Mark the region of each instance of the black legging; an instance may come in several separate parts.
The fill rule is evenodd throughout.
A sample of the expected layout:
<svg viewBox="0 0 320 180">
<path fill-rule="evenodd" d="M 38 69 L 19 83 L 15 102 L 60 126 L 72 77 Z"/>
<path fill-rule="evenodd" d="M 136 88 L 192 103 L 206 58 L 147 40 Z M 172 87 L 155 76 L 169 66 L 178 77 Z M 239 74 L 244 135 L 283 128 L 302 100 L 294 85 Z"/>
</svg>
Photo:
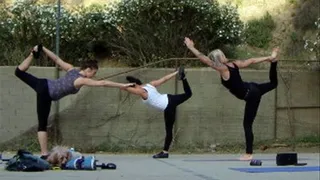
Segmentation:
<svg viewBox="0 0 320 180">
<path fill-rule="evenodd" d="M 171 143 L 172 142 L 173 134 L 172 132 L 174 123 L 176 118 L 176 107 L 180 104 L 187 100 L 192 96 L 192 92 L 188 83 L 187 79 L 183 79 L 185 80 L 182 80 L 183 84 L 183 88 L 185 93 L 183 94 L 174 95 L 168 94 L 168 105 L 165 110 L 164 113 L 165 124 L 166 134 L 164 146 L 164 149 L 162 150 L 168 151 Z"/>
<path fill-rule="evenodd" d="M 51 104 L 52 99 L 51 98 L 48 91 L 48 87 L 47 80 L 45 79 L 40 79 L 24 71 L 22 71 L 17 67 L 15 71 L 15 75 L 24 82 L 37 92 L 37 105 L 38 125 L 38 131 L 47 131 L 47 125 L 48 117 L 50 112 Z"/>
<path fill-rule="evenodd" d="M 250 86 L 249 91 L 247 95 L 244 100 L 246 101 L 245 111 L 243 125 L 245 134 L 246 146 L 246 153 L 248 154 L 252 154 L 253 150 L 253 142 L 254 138 L 252 130 L 252 126 L 257 113 L 261 98 L 261 96 L 270 91 L 276 88 L 278 84 L 277 75 L 277 62 L 273 62 L 270 67 L 269 76 L 270 82 L 266 83 L 259 84 L 255 83 L 249 83 Z"/>
</svg>

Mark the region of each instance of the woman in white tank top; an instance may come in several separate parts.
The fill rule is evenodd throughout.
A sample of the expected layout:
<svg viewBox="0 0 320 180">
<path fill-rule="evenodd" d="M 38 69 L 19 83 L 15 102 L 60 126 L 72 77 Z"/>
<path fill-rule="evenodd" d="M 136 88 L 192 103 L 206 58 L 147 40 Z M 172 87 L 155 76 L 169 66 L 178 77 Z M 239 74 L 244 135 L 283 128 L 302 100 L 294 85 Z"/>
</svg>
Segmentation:
<svg viewBox="0 0 320 180">
<path fill-rule="evenodd" d="M 168 152 L 173 136 L 172 132 L 174 123 L 175 121 L 176 107 L 187 100 L 192 96 L 192 92 L 186 78 L 185 77 L 184 68 L 180 66 L 179 71 L 174 72 L 163 77 L 157 80 L 155 80 L 143 85 L 141 81 L 136 78 L 131 76 L 127 76 L 126 79 L 131 83 L 136 83 L 135 87 L 127 87 L 123 89 L 141 97 L 143 102 L 148 105 L 164 112 L 165 126 L 166 130 L 166 134 L 164 146 L 163 151 L 153 156 L 153 158 L 168 158 L 169 156 Z M 162 94 L 158 92 L 156 88 L 167 81 L 179 74 L 179 78 L 183 83 L 184 92 L 186 93 L 174 95 L 168 94 Z"/>
</svg>

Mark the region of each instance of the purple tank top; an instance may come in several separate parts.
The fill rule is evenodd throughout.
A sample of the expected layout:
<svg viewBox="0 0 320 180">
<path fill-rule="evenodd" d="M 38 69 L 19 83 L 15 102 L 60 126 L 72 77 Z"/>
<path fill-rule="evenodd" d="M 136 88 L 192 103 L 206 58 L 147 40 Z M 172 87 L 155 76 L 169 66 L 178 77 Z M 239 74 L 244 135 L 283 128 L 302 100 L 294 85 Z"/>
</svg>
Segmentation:
<svg viewBox="0 0 320 180">
<path fill-rule="evenodd" d="M 74 86 L 74 82 L 77 78 L 82 77 L 82 76 L 77 69 L 72 69 L 66 73 L 66 75 L 60 78 L 55 80 L 51 80 L 49 79 L 47 80 L 48 82 L 49 95 L 50 95 L 53 101 L 58 100 L 67 95 L 71 94 L 75 94 L 81 89 L 76 89 Z"/>
</svg>

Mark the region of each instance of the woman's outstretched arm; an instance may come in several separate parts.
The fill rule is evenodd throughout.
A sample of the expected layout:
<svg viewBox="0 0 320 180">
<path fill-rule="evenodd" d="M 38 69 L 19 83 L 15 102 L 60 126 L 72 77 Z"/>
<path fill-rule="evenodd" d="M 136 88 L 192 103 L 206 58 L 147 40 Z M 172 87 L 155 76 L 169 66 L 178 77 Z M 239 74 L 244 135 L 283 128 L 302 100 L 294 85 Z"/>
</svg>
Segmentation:
<svg viewBox="0 0 320 180">
<path fill-rule="evenodd" d="M 202 53 L 194 47 L 194 42 L 190 39 L 187 37 L 186 36 L 184 42 L 188 49 L 203 63 L 207 65 L 215 70 L 220 71 L 222 71 L 226 69 L 226 68 L 227 67 L 222 64 L 221 63 L 217 64 L 208 57 Z"/>
<path fill-rule="evenodd" d="M 157 80 L 154 80 L 150 82 L 151 85 L 155 87 L 159 86 L 164 83 L 171 79 L 177 75 L 178 71 L 176 71 L 174 72 L 169 74 Z"/>
<path fill-rule="evenodd" d="M 63 70 L 68 71 L 73 68 L 73 65 L 72 65 L 68 63 L 67 63 L 61 59 L 61 58 L 56 55 L 51 51 L 48 49 L 44 47 L 43 46 L 43 50 L 46 55 L 53 61 L 63 69 Z"/>
<path fill-rule="evenodd" d="M 252 58 L 245 60 L 237 60 L 232 63 L 234 63 L 240 68 L 245 68 L 252 64 L 255 64 L 260 63 L 266 61 L 273 61 L 277 58 L 279 50 L 279 48 L 274 48 L 270 56 L 262 57 Z"/>
<path fill-rule="evenodd" d="M 209 60 L 211 59 L 205 55 L 198 50 L 194 47 L 194 42 L 190 39 L 187 37 L 186 36 L 184 42 L 188 49 L 203 63 L 215 69 L 215 67 L 213 61 Z"/>
<path fill-rule="evenodd" d="M 124 88 L 132 86 L 134 86 L 134 83 L 125 83 L 127 84 L 115 82 L 107 80 L 95 80 L 88 78 L 78 78 L 75 82 L 75 86 L 78 88 L 82 86 L 100 87 L 109 87 Z"/>
</svg>

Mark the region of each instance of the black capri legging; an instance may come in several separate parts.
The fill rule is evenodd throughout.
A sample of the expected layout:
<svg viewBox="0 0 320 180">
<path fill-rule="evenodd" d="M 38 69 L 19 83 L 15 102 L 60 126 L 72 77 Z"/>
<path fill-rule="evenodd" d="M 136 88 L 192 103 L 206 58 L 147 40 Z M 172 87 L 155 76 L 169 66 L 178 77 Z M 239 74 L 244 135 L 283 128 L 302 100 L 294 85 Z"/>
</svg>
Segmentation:
<svg viewBox="0 0 320 180">
<path fill-rule="evenodd" d="M 17 67 L 15 71 L 15 75 L 24 82 L 32 88 L 37 94 L 37 106 L 38 126 L 38 131 L 47 131 L 47 125 L 49 113 L 50 113 L 51 105 L 52 100 L 49 94 L 48 88 L 48 84 L 46 79 L 40 79 L 24 71 L 22 71 Z"/>
<path fill-rule="evenodd" d="M 165 139 L 164 148 L 163 150 L 168 151 L 171 143 L 172 142 L 173 134 L 172 132 L 174 123 L 176 118 L 176 107 L 187 100 L 192 96 L 192 92 L 188 83 L 186 79 L 185 79 L 181 81 L 183 82 L 183 88 L 185 93 L 181 94 L 175 95 L 168 94 L 168 105 L 165 110 L 164 113 L 165 123 L 166 135 Z"/>
<path fill-rule="evenodd" d="M 259 83 L 249 83 L 249 91 L 244 100 L 246 101 L 244 117 L 243 124 L 245 134 L 246 146 L 246 153 L 251 154 L 253 153 L 253 145 L 254 137 L 252 129 L 253 123 L 257 113 L 260 103 L 261 97 L 268 92 L 276 88 L 278 84 L 277 73 L 277 62 L 272 62 L 271 65 L 269 72 L 269 76 L 270 82 L 258 84 Z"/>
</svg>

